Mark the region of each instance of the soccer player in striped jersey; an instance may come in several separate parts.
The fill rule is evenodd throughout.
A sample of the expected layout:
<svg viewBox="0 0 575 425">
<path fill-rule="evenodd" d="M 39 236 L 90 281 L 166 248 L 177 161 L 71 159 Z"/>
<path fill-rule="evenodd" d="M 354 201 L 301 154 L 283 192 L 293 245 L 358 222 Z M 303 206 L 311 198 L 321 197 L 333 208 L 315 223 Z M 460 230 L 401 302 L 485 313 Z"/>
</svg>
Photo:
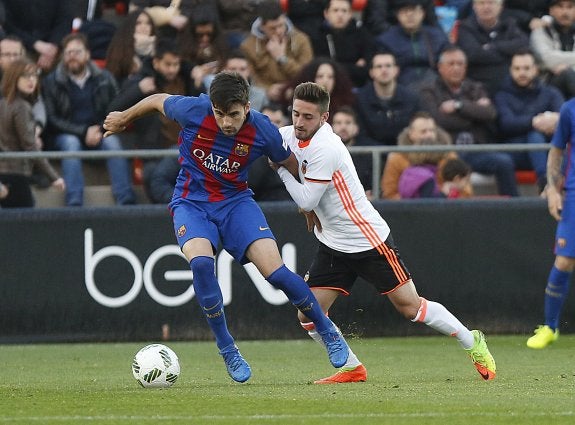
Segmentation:
<svg viewBox="0 0 575 425">
<path fill-rule="evenodd" d="M 198 97 L 174 96 L 166 94 L 151 95 L 124 111 L 110 112 L 105 121 L 106 135 L 122 131 L 134 120 L 149 113 L 158 112 L 178 122 L 182 128 L 178 141 L 181 169 L 176 182 L 173 198 L 169 206 L 173 218 L 174 230 L 179 244 L 193 271 L 193 285 L 196 297 L 215 337 L 218 348 L 231 378 L 238 382 L 245 382 L 251 377 L 251 368 L 240 353 L 227 327 L 223 306 L 223 297 L 215 274 L 214 255 L 220 239 L 224 248 L 241 264 L 252 262 L 271 284 L 284 292 L 293 304 L 313 321 L 327 350 L 330 361 L 336 369 L 346 363 L 349 348 L 333 323 L 326 317 L 310 289 L 301 277 L 287 269 L 282 260 L 273 234 L 247 183 L 247 173 L 250 166 L 260 156 L 265 155 L 297 174 L 297 160 L 283 141 L 277 129 L 266 116 L 250 109 L 248 83 L 239 73 L 223 72 L 215 77 L 210 87 L 209 96 L 203 94 Z"/>
<path fill-rule="evenodd" d="M 410 274 L 402 260 L 391 236 L 389 226 L 367 199 L 348 150 L 327 122 L 329 103 L 329 94 L 323 87 L 313 83 L 301 83 L 294 91 L 292 109 L 292 125 L 280 129 L 283 138 L 297 158 L 299 165 L 299 181 L 283 166 L 270 162 L 271 167 L 277 170 L 291 196 L 300 208 L 305 212 L 309 231 L 313 230 L 319 242 L 319 248 L 307 274 L 307 281 L 326 314 L 339 294 L 349 295 L 358 276 L 373 284 L 382 295 L 387 295 L 394 306 L 403 316 L 414 322 L 421 322 L 446 335 L 454 336 L 469 355 L 484 380 L 494 379 L 496 372 L 496 365 L 487 347 L 483 332 L 476 330 L 471 331 L 442 305 L 419 296 Z M 314 382 L 322 384 L 366 381 L 368 375 L 366 370 L 351 349 L 347 362 L 336 374 Z M 314 324 L 300 310 L 299 317 L 300 322 L 314 340 L 321 341 Z"/>
</svg>

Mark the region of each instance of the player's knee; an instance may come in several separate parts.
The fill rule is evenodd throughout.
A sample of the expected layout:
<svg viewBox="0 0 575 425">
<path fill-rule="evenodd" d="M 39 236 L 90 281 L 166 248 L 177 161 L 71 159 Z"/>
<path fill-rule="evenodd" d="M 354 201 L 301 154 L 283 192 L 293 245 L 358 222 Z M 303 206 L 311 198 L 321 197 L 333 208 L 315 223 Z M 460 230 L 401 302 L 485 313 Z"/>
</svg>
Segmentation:
<svg viewBox="0 0 575 425">
<path fill-rule="evenodd" d="M 194 258 L 190 262 L 190 266 L 194 276 L 194 280 L 199 279 L 203 279 L 208 278 L 213 276 L 215 271 L 214 259 L 211 257 L 203 256 L 199 256 Z"/>
</svg>

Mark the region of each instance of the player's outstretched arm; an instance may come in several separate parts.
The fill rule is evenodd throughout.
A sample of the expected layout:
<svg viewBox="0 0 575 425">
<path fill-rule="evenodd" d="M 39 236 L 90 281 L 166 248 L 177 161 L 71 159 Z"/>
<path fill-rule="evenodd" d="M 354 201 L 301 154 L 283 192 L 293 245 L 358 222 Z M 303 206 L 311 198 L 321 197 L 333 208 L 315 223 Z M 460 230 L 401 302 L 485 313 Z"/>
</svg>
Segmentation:
<svg viewBox="0 0 575 425">
<path fill-rule="evenodd" d="M 106 137 L 112 134 L 124 131 L 130 123 L 139 118 L 154 112 L 159 112 L 164 114 L 164 101 L 171 95 L 163 93 L 159 93 L 148 96 L 124 111 L 114 111 L 109 113 L 105 119 L 103 127 L 106 131 L 103 137 Z"/>
</svg>

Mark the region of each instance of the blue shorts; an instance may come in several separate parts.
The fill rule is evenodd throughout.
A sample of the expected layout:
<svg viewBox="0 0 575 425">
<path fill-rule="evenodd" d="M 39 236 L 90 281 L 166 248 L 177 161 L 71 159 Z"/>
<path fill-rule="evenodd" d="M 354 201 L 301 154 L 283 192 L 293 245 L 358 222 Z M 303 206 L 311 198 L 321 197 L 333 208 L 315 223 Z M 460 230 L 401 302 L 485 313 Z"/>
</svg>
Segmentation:
<svg viewBox="0 0 575 425">
<path fill-rule="evenodd" d="M 270 238 L 275 240 L 264 215 L 259 206 L 251 196 L 241 196 L 218 202 L 212 202 L 196 201 L 178 198 L 169 203 L 172 214 L 175 234 L 180 248 L 189 240 L 195 238 L 204 238 L 209 240 L 215 253 L 221 239 L 223 248 L 239 262 L 245 264 L 251 262 L 245 256 L 248 247 L 256 240 L 264 238 Z"/>
<path fill-rule="evenodd" d="M 555 254 L 571 258 L 575 258 L 575 192 L 571 191 L 566 191 L 565 198 L 563 204 L 563 209 L 561 215 L 561 219 L 558 223 L 556 232 L 555 245 Z"/>
</svg>

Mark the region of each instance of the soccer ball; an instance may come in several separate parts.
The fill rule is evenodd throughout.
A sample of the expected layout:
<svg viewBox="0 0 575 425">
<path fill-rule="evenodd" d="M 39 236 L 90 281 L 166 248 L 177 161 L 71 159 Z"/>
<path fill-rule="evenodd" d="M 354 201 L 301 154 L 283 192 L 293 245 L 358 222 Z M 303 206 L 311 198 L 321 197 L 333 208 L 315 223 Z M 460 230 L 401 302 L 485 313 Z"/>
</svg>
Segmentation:
<svg viewBox="0 0 575 425">
<path fill-rule="evenodd" d="M 162 344 L 151 344 L 144 347 L 135 354 L 132 365 L 132 369 L 133 375 L 139 384 L 146 388 L 164 388 L 169 387 L 175 383 L 180 373 L 179 359 L 173 350 Z"/>
</svg>

